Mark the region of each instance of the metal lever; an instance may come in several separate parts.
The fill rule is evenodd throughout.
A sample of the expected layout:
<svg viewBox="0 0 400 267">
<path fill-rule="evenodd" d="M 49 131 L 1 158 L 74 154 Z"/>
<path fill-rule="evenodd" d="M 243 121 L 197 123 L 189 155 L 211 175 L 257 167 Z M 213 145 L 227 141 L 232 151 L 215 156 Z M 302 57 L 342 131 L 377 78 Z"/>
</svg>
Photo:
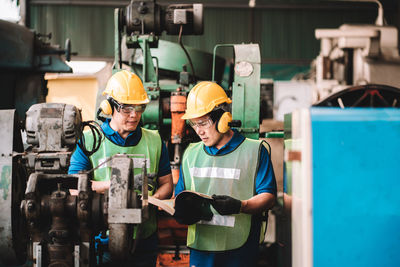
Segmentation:
<svg viewBox="0 0 400 267">
<path fill-rule="evenodd" d="M 233 120 L 227 124 L 229 125 L 227 126 L 234 127 L 241 127 L 242 124 L 240 120 Z"/>
</svg>

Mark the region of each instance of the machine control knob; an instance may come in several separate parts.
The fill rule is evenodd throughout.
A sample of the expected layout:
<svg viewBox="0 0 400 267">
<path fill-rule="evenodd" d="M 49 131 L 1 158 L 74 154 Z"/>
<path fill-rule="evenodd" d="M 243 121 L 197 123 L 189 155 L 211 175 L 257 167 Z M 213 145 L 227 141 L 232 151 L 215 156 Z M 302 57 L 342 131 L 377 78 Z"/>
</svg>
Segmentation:
<svg viewBox="0 0 400 267">
<path fill-rule="evenodd" d="M 35 209 L 35 203 L 31 201 L 29 201 L 27 205 L 27 209 L 29 212 L 33 212 Z"/>
<path fill-rule="evenodd" d="M 233 120 L 227 124 L 231 127 L 241 127 L 242 124 L 240 120 Z"/>
<path fill-rule="evenodd" d="M 87 205 L 83 200 L 80 204 L 80 208 L 83 210 L 87 210 Z"/>
<path fill-rule="evenodd" d="M 141 23 L 141 21 L 137 18 L 136 17 L 133 21 L 133 23 L 135 26 L 139 26 Z"/>
<path fill-rule="evenodd" d="M 141 2 L 138 8 L 138 12 L 141 14 L 146 14 L 148 11 L 148 6 L 147 8 L 146 3 L 142 2 Z"/>
</svg>

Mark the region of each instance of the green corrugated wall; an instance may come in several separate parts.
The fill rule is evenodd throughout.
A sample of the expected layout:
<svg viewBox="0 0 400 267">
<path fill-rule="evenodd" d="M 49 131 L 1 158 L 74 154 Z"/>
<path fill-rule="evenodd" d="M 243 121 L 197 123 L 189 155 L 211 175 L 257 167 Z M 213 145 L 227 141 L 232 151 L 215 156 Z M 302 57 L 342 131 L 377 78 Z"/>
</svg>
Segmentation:
<svg viewBox="0 0 400 267">
<path fill-rule="evenodd" d="M 260 44 L 263 63 L 270 64 L 278 63 L 304 65 L 316 56 L 319 50 L 319 43 L 314 36 L 314 29 L 319 28 L 336 28 L 344 23 L 374 23 L 376 16 L 376 11 L 371 5 L 366 8 L 365 4 L 357 8 L 337 8 L 331 9 L 322 1 L 296 1 L 292 0 L 278 1 L 257 0 L 256 4 L 263 7 L 253 9 L 237 7 L 245 4 L 249 1 L 218 1 L 219 4 L 226 3 L 226 8 L 215 7 L 215 1 L 205 1 L 204 20 L 204 36 L 183 36 L 183 43 L 212 53 L 215 44 L 229 43 L 255 42 Z M 113 46 L 114 32 L 113 19 L 114 7 L 107 6 L 72 6 L 50 5 L 31 5 L 31 27 L 42 34 L 52 32 L 53 36 L 51 43 L 64 44 L 66 38 L 71 38 L 73 51 L 78 52 L 80 58 L 96 58 L 113 57 Z M 384 11 L 389 23 L 398 24 L 398 3 L 394 0 L 382 1 L 389 7 Z M 163 39 L 177 41 L 177 36 L 163 36 Z M 228 57 L 233 53 L 230 51 L 220 51 L 221 55 Z M 229 7 L 230 3 L 237 6 Z"/>
<path fill-rule="evenodd" d="M 66 38 L 71 39 L 72 45 L 72 50 L 78 52 L 80 57 L 112 57 L 114 49 L 114 32 L 113 19 L 114 13 L 113 8 L 107 7 L 71 6 L 40 5 L 31 7 L 31 28 L 35 29 L 37 32 L 45 34 L 52 33 L 51 44 L 58 44 L 64 46 Z"/>
</svg>

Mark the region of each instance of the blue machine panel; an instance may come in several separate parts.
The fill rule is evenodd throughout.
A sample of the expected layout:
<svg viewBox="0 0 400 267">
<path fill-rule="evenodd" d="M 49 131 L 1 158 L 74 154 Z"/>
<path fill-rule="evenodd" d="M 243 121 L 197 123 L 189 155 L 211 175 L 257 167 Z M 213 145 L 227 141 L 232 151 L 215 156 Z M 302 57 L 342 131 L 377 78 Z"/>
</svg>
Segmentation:
<svg viewBox="0 0 400 267">
<path fill-rule="evenodd" d="M 339 109 L 333 108 L 311 108 L 312 141 L 313 205 L 313 267 L 331 267 L 360 266 L 367 267 L 400 266 L 400 133 L 400 109 L 380 109 L 358 108 Z"/>
</svg>

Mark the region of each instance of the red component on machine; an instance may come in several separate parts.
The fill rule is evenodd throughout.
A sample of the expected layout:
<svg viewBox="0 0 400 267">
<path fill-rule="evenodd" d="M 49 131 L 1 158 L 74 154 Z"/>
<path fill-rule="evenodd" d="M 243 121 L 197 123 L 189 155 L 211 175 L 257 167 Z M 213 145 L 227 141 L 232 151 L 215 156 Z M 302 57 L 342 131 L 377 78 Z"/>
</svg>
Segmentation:
<svg viewBox="0 0 400 267">
<path fill-rule="evenodd" d="M 182 151 L 181 150 L 181 144 L 185 129 L 185 120 L 181 119 L 186 109 L 186 101 L 187 97 L 185 92 L 180 91 L 179 87 L 176 92 L 172 92 L 170 100 L 171 120 L 171 144 L 174 144 L 174 158 L 171 163 L 171 167 L 173 179 L 173 183 L 177 184 L 179 177 L 179 166 L 180 164 Z"/>
<path fill-rule="evenodd" d="M 172 92 L 171 95 L 171 103 L 170 107 L 171 113 L 171 143 L 176 144 L 180 144 L 181 142 L 185 127 L 185 120 L 181 119 L 186 109 L 186 92 L 182 92 L 178 91 L 176 92 Z"/>
</svg>

